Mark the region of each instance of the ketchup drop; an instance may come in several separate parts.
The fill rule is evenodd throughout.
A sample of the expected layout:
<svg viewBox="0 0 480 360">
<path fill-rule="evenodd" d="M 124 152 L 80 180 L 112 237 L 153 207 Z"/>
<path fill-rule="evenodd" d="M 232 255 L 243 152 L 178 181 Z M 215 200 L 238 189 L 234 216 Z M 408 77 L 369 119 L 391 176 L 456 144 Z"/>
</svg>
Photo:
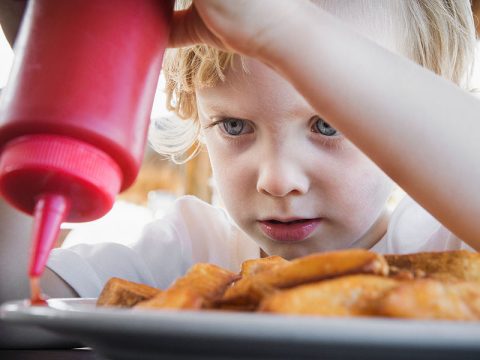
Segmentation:
<svg viewBox="0 0 480 360">
<path fill-rule="evenodd" d="M 39 279 L 38 277 L 33 277 L 33 275 L 30 279 L 31 297 L 30 302 L 32 306 L 46 306 L 48 305 L 46 300 L 42 295 Z"/>
</svg>

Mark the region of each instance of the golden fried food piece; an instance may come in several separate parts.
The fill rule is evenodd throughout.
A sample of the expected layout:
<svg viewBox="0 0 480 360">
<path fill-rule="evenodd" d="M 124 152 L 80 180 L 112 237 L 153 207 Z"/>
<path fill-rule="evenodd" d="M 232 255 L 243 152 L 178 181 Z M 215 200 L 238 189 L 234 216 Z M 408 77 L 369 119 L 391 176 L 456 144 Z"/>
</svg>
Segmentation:
<svg viewBox="0 0 480 360">
<path fill-rule="evenodd" d="M 156 288 L 114 277 L 106 283 L 97 301 L 97 306 L 133 307 L 133 306 L 142 301 L 147 300 L 162 292 L 161 290 Z"/>
<path fill-rule="evenodd" d="M 392 275 L 410 273 L 412 278 L 420 278 L 425 277 L 432 278 L 444 281 L 454 281 L 458 280 L 467 281 L 480 281 L 480 254 L 462 250 L 458 251 L 436 252 L 429 252 L 401 255 L 384 255 L 389 265 Z"/>
<path fill-rule="evenodd" d="M 178 309 L 176 310 L 200 309 L 203 307 L 203 303 L 204 299 L 199 293 L 192 289 L 184 288 L 177 288 L 175 289 L 170 289 L 159 295 L 151 299 L 137 304 L 134 308 L 142 308 L 146 309 L 150 308 L 163 309 Z"/>
<path fill-rule="evenodd" d="M 460 320 L 480 320 L 480 287 L 479 283 L 469 282 L 446 283 L 430 279 L 421 279 L 412 281 L 404 282 L 397 287 L 388 292 L 379 302 L 378 307 L 378 314 L 386 316 L 404 318 L 427 319 Z"/>
<path fill-rule="evenodd" d="M 312 315 L 345 317 L 350 316 L 371 316 L 376 314 L 377 302 L 387 291 L 397 286 L 399 281 L 386 277 L 371 275 L 351 275 L 300 286 L 290 289 L 278 292 L 273 295 L 264 298 L 259 307 L 259 311 L 275 313 Z"/>
<path fill-rule="evenodd" d="M 244 261 L 242 264 L 240 275 L 244 278 L 245 277 L 254 275 L 263 271 L 269 270 L 274 266 L 281 264 L 289 263 L 289 261 L 279 256 L 270 256 L 264 258 L 252 259 Z"/>
<path fill-rule="evenodd" d="M 221 308 L 237 308 L 254 309 L 265 296 L 271 294 L 273 290 L 288 288 L 308 283 L 332 278 L 344 275 L 357 274 L 367 274 L 388 275 L 388 266 L 382 255 L 359 249 L 348 250 L 313 254 L 299 258 L 287 263 L 281 263 L 274 266 L 270 269 L 248 277 L 241 279 L 228 288 L 221 300 L 217 305 Z"/>
<path fill-rule="evenodd" d="M 212 264 L 202 263 L 198 263 L 191 267 L 189 271 L 182 277 L 175 281 L 171 287 L 160 294 L 149 300 L 140 303 L 135 306 L 137 308 L 198 309 L 211 307 L 211 303 L 221 297 L 229 284 L 238 278 L 238 275 L 229 271 Z"/>
</svg>

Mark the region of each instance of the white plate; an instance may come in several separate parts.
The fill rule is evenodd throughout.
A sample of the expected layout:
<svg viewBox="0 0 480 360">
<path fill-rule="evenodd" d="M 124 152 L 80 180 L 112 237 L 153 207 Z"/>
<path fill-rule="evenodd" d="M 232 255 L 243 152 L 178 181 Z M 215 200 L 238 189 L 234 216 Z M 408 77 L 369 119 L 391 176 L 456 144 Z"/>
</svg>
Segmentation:
<svg viewBox="0 0 480 360">
<path fill-rule="evenodd" d="M 102 355 L 114 359 L 204 358 L 209 359 L 238 358 L 263 359 L 275 358 L 290 359 L 313 358 L 323 359 L 407 359 L 480 359 L 480 323 L 398 320 L 374 318 L 358 318 L 352 319 L 221 312 L 199 312 L 95 308 L 95 299 L 50 299 L 47 307 L 30 306 L 27 301 L 17 301 L 6 303 L 0 308 L 0 316 L 3 320 L 19 324 L 37 325 L 64 335 L 73 336 Z"/>
</svg>

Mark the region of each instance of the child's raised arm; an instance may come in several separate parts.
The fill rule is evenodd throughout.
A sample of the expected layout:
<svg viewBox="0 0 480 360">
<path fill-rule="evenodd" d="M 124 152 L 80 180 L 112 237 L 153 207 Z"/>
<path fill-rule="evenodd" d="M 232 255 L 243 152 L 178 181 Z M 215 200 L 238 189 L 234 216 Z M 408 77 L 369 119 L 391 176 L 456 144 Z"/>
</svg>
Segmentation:
<svg viewBox="0 0 480 360">
<path fill-rule="evenodd" d="M 340 21 L 309 1 L 204 1 L 196 1 L 196 11 L 189 10 L 177 16 L 172 39 L 172 46 L 195 42 L 203 42 L 260 59 L 283 75 L 333 127 L 339 130 L 384 170 L 397 183 L 442 223 L 460 238 L 480 251 L 480 144 L 480 101 L 442 78 L 406 59 L 392 53 L 359 35 Z"/>
</svg>

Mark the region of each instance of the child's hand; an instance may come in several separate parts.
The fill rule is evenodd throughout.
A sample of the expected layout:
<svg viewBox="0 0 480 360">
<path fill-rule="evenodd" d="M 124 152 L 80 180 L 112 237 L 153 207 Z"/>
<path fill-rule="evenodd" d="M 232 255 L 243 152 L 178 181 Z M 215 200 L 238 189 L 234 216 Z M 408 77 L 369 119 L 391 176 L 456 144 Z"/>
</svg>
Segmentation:
<svg viewBox="0 0 480 360">
<path fill-rule="evenodd" d="M 280 29 L 284 28 L 289 19 L 303 6 L 308 2 L 301 0 L 196 0 L 191 7 L 186 10 L 175 12 L 173 19 L 169 43 L 169 47 L 179 47 L 202 43 L 221 49 L 258 57 L 261 51 L 274 35 L 278 35 Z"/>
</svg>

